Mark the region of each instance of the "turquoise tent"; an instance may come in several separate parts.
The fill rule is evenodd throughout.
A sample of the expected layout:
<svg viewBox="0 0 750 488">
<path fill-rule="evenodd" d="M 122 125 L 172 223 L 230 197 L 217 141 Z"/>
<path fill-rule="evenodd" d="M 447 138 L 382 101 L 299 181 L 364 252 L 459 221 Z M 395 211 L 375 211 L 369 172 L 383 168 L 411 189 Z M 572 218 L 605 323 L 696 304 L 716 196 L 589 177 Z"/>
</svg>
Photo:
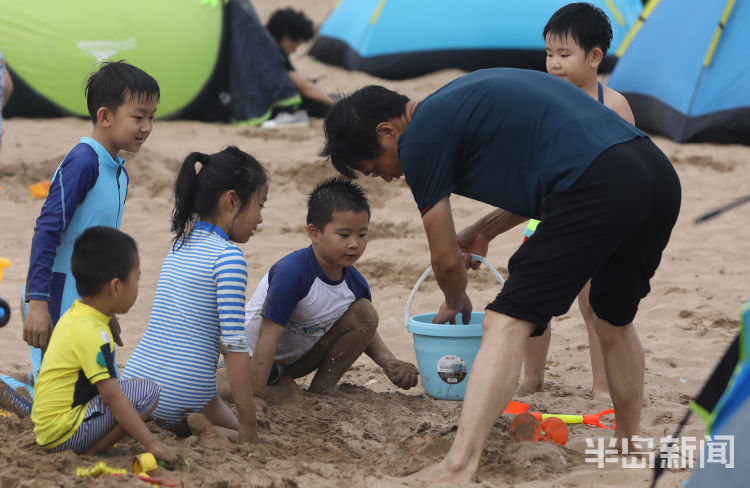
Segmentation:
<svg viewBox="0 0 750 488">
<path fill-rule="evenodd" d="M 637 125 L 644 130 L 665 135 L 678 142 L 709 142 L 750 144 L 750 57 L 747 53 L 750 36 L 750 0 L 651 0 L 644 9 L 642 19 L 635 25 L 617 54 L 621 56 L 607 85 L 622 93 L 631 105 Z"/>
<path fill-rule="evenodd" d="M 746 462 L 750 457 L 750 423 L 747 419 L 750 415 L 750 364 L 748 364 L 748 326 L 750 326 L 750 300 L 742 310 L 740 331 L 691 405 L 690 410 L 680 423 L 677 430 L 672 437 L 678 439 L 681 431 L 689 419 L 691 411 L 697 413 L 705 422 L 707 436 L 690 478 L 685 484 L 688 488 L 704 488 L 746 486 L 750 475 L 750 466 Z M 658 461 L 654 467 L 654 475 L 651 486 L 655 486 L 664 469 Z M 662 457 L 669 456 L 670 446 L 662 448 Z"/>
<path fill-rule="evenodd" d="M 318 37 L 309 53 L 325 62 L 391 79 L 404 79 L 447 68 L 457 68 L 469 71 L 492 67 L 509 67 L 545 70 L 544 43 L 541 33 L 552 14 L 570 0 L 341 0 L 321 27 Z M 590 0 L 608 14 L 613 28 L 612 52 L 617 47 L 636 20 L 643 7 L 640 0 Z M 608 56 L 608 61 L 602 66 L 603 70 L 611 69 L 613 58 Z"/>
<path fill-rule="evenodd" d="M 83 90 L 86 78 L 103 61 L 124 59 L 151 74 L 160 83 L 161 95 L 157 117 L 180 117 L 207 120 L 232 120 L 239 123 L 257 124 L 268 118 L 275 106 L 300 104 L 301 100 L 284 67 L 284 60 L 275 42 L 266 31 L 248 0 L 130 0 L 123 2 L 88 0 L 25 0 L 21 2 L 4 2 L 0 19 L 0 46 L 15 83 L 15 91 L 4 111 L 4 116 L 48 116 L 67 115 L 88 116 Z"/>
</svg>

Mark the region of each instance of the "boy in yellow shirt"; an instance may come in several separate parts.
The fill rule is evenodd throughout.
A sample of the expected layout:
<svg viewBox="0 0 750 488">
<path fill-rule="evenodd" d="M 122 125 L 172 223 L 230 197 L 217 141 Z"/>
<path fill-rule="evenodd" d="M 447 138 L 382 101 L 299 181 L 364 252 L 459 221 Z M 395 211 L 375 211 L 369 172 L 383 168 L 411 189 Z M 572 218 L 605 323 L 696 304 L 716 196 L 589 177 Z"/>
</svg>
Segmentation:
<svg viewBox="0 0 750 488">
<path fill-rule="evenodd" d="M 118 379 L 114 342 L 120 337 L 114 337 L 109 323 L 113 315 L 126 313 L 136 300 L 140 273 L 136 243 L 131 237 L 111 227 L 96 226 L 88 229 L 76 239 L 71 260 L 72 273 L 75 277 L 77 290 L 81 297 L 60 319 L 53 331 L 35 387 L 35 399 L 31 413 L 37 444 L 53 452 L 71 450 L 78 454 L 96 455 L 104 451 L 129 433 L 159 459 L 174 463 L 176 453 L 153 436 L 143 421 L 157 405 L 160 387 L 146 378 Z"/>
</svg>

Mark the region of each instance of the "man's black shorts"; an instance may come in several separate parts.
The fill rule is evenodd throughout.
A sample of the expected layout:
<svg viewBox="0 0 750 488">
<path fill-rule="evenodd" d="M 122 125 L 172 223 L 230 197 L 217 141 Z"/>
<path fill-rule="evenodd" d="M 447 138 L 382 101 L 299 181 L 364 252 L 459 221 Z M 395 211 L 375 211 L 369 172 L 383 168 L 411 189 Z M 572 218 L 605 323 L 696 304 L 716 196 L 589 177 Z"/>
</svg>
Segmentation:
<svg viewBox="0 0 750 488">
<path fill-rule="evenodd" d="M 535 232 L 509 260 L 509 278 L 500 293 L 487 309 L 532 322 L 537 326 L 531 336 L 542 335 L 551 317 L 565 314 L 587 280 L 591 279 L 590 303 L 598 317 L 618 326 L 626 325 L 633 321 L 639 303 L 650 291 L 649 281 L 656 271 L 679 212 L 681 197 L 680 182 L 669 160 L 648 138 L 640 138 L 608 148 L 602 152 L 571 188 L 551 194 L 541 203 L 541 221 Z"/>
</svg>

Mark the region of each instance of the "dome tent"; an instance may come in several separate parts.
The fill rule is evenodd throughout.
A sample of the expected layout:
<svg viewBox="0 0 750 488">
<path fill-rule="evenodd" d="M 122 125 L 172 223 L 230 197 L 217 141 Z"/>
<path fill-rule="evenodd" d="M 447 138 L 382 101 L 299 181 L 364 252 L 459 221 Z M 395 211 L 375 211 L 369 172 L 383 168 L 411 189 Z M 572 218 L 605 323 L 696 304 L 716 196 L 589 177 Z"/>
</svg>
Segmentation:
<svg viewBox="0 0 750 488">
<path fill-rule="evenodd" d="M 322 61 L 369 73 L 376 76 L 393 79 L 404 79 L 447 68 L 457 68 L 469 71 L 492 67 L 512 67 L 545 70 L 544 44 L 542 30 L 553 13 L 570 0 L 468 0 L 460 2 L 445 0 L 341 0 L 322 26 L 309 53 Z M 612 53 L 624 37 L 642 9 L 641 0 L 590 0 L 604 10 L 610 18 L 613 31 Z M 611 70 L 614 57 L 609 55 L 601 67 L 603 71 Z"/>
<path fill-rule="evenodd" d="M 165 0 L 157 2 L 134 0 L 123 2 L 30 0 L 23 2 L 6 2 L 0 21 L 0 46 L 17 87 L 3 112 L 4 116 L 88 116 L 84 94 L 85 81 L 101 61 L 124 59 L 151 74 L 160 83 L 161 95 L 157 118 L 190 118 L 202 120 L 232 120 L 238 123 L 258 124 L 269 117 L 274 106 L 300 104 L 301 100 L 284 67 L 284 60 L 275 42 L 265 30 L 248 0 Z"/>
<path fill-rule="evenodd" d="M 709 142 L 750 144 L 750 57 L 745 53 L 750 29 L 750 2 L 746 0 L 652 0 L 643 11 L 643 20 L 635 26 L 618 53 L 621 57 L 608 83 L 610 87 L 622 93 L 631 105 L 638 126 L 646 131 L 663 134 L 678 142 Z"/>
</svg>

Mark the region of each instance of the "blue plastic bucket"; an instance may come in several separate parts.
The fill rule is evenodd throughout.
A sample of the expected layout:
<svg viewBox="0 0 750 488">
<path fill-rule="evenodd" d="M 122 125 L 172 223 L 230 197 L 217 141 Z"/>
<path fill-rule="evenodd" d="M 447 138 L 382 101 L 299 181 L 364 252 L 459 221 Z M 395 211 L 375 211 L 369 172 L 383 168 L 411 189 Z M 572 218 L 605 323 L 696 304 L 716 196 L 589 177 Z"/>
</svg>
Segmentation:
<svg viewBox="0 0 750 488">
<path fill-rule="evenodd" d="M 407 325 L 408 331 L 412 333 L 417 360 L 423 386 L 427 394 L 433 398 L 445 400 L 462 400 L 464 396 L 469 372 L 481 342 L 483 313 L 472 313 L 471 321 L 469 325 L 432 324 L 435 313 L 417 315 L 410 318 Z"/>
<path fill-rule="evenodd" d="M 484 312 L 473 312 L 469 324 L 464 325 L 459 315 L 456 325 L 448 324 L 432 324 L 435 313 L 410 316 L 410 307 L 418 288 L 431 271 L 429 266 L 416 283 L 407 301 L 405 315 L 407 330 L 412 333 L 419 370 L 425 392 L 434 399 L 449 400 L 463 400 L 470 371 L 481 343 Z M 504 280 L 494 267 L 481 256 L 472 255 L 473 258 L 482 261 L 498 279 L 504 285 Z"/>
</svg>

